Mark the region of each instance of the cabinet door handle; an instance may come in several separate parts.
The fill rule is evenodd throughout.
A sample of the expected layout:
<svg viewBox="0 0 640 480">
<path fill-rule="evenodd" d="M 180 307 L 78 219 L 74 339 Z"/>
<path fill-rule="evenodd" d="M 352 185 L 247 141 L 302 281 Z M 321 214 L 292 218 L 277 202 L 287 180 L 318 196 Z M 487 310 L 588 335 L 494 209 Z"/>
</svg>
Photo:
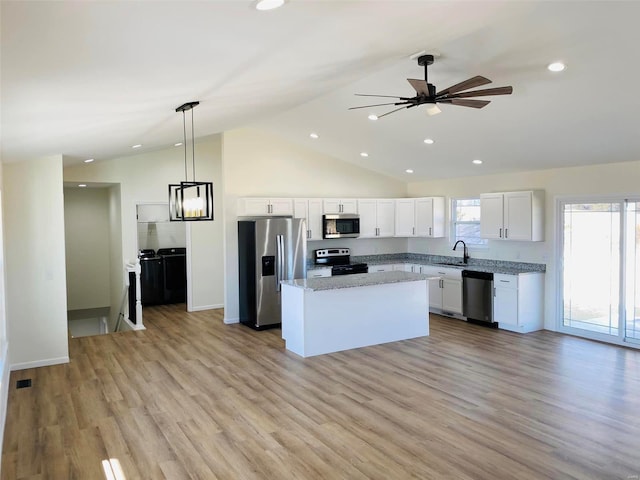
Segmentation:
<svg viewBox="0 0 640 480">
<path fill-rule="evenodd" d="M 493 293 L 495 294 L 492 296 L 496 297 L 496 289 L 495 286 L 493 290 L 495 291 Z"/>
<path fill-rule="evenodd" d="M 429 236 L 433 235 L 432 234 L 432 227 L 429 227 Z"/>
<path fill-rule="evenodd" d="M 500 228 L 499 231 L 499 238 L 502 238 L 502 228 Z"/>
<path fill-rule="evenodd" d="M 415 235 L 415 227 L 412 227 L 412 235 Z"/>
<path fill-rule="evenodd" d="M 505 238 L 508 238 L 508 230 L 509 229 L 505 228 Z"/>
</svg>

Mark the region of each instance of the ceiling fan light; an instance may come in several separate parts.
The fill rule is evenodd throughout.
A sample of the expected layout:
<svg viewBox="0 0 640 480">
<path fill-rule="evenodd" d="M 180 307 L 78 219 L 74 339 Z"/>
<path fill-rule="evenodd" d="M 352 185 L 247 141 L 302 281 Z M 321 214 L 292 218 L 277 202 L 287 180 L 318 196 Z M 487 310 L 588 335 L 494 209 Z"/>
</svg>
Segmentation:
<svg viewBox="0 0 640 480">
<path fill-rule="evenodd" d="M 441 109 L 434 103 L 435 104 L 427 104 L 426 113 L 430 116 L 432 116 L 441 113 Z"/>
<path fill-rule="evenodd" d="M 434 144 L 434 140 L 430 138 L 426 138 L 424 141 L 425 144 Z"/>
</svg>

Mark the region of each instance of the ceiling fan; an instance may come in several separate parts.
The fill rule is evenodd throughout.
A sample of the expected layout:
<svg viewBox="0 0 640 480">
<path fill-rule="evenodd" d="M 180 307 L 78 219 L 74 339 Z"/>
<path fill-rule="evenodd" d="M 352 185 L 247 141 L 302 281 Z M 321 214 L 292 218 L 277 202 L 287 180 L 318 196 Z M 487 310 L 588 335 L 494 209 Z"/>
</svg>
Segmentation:
<svg viewBox="0 0 640 480">
<path fill-rule="evenodd" d="M 354 94 L 360 96 L 387 98 L 395 98 L 399 101 L 394 102 L 352 107 L 349 110 L 380 106 L 393 105 L 400 107 L 378 116 L 380 118 L 405 108 L 410 108 L 425 104 L 429 105 L 427 112 L 430 116 L 441 112 L 436 103 L 443 103 L 474 108 L 482 108 L 491 102 L 487 100 L 478 100 L 469 97 L 500 95 L 512 94 L 512 86 L 485 89 L 463 92 L 466 90 L 491 83 L 489 79 L 482 76 L 475 76 L 436 93 L 436 87 L 432 84 L 428 83 L 427 70 L 428 65 L 434 64 L 434 55 L 420 55 L 417 60 L 419 66 L 424 66 L 425 80 L 413 79 L 406 79 L 416 91 L 416 96 L 409 97 L 382 95 Z"/>
</svg>

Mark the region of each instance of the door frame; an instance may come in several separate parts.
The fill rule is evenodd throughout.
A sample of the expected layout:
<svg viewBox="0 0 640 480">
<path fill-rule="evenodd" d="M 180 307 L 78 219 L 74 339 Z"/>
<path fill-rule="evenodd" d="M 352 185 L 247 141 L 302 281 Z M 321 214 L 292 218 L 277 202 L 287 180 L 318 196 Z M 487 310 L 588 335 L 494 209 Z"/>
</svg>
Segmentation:
<svg viewBox="0 0 640 480">
<path fill-rule="evenodd" d="M 606 194 L 559 196 L 555 198 L 556 232 L 555 244 L 557 265 L 556 272 L 556 328 L 558 332 L 607 343 L 640 349 L 640 340 L 633 339 L 625 340 L 626 328 L 625 294 L 626 288 L 626 263 L 624 259 L 626 249 L 625 214 L 624 205 L 626 201 L 640 202 L 640 194 L 619 194 Z M 619 300 L 618 311 L 619 323 L 617 336 L 610 335 L 564 326 L 563 318 L 564 312 L 564 223 L 564 205 L 572 203 L 620 203 L 623 207 L 620 212 L 620 237 L 619 256 L 620 260 L 619 279 Z"/>
</svg>

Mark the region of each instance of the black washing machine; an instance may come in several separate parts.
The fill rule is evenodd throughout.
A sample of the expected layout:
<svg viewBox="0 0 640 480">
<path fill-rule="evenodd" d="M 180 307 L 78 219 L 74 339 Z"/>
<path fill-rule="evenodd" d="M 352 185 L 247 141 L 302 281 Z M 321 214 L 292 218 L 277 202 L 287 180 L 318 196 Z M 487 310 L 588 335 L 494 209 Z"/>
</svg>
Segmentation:
<svg viewBox="0 0 640 480">
<path fill-rule="evenodd" d="M 163 262 L 161 257 L 157 255 L 153 249 L 144 249 L 139 251 L 139 257 L 141 268 L 141 275 L 140 279 L 141 285 L 141 302 L 143 306 L 164 304 L 164 283 Z"/>
<path fill-rule="evenodd" d="M 182 247 L 174 248 L 162 248 L 157 251 L 157 255 L 161 260 L 163 272 L 163 295 L 165 304 L 182 303 L 186 303 L 186 287 L 187 283 L 186 276 L 186 248 Z"/>
</svg>

